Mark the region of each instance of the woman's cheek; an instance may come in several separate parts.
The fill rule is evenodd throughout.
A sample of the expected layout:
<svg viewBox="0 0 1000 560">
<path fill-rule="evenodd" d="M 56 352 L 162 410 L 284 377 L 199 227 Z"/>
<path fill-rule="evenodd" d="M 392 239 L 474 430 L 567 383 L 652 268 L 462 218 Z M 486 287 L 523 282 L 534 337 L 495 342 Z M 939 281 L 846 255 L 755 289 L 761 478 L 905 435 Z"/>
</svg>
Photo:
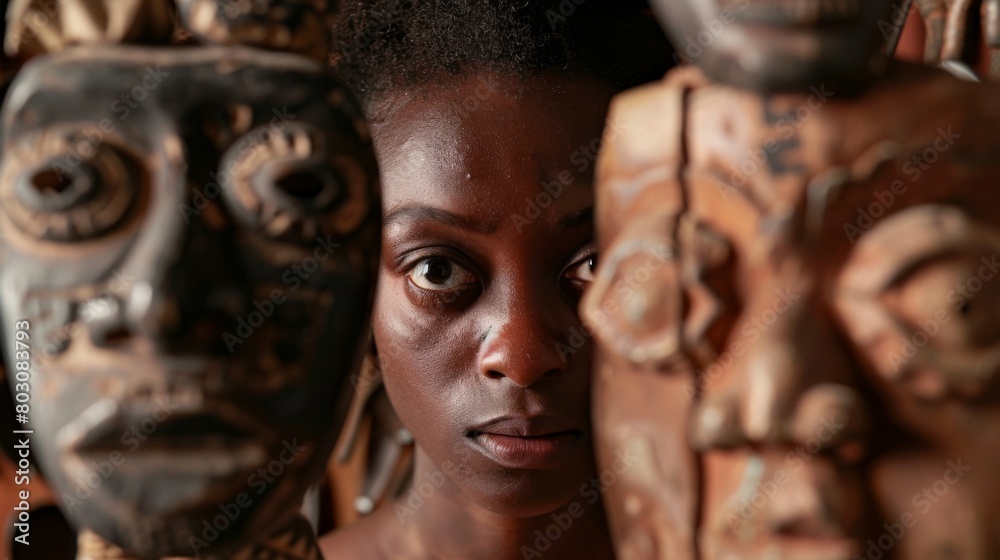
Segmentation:
<svg viewBox="0 0 1000 560">
<path fill-rule="evenodd" d="M 424 336 L 427 322 L 420 309 L 412 304 L 407 293 L 407 278 L 383 273 L 379 280 L 379 286 L 374 308 L 374 333 L 379 354 L 398 348 L 405 352 L 414 350 L 420 345 L 419 341 Z"/>
<path fill-rule="evenodd" d="M 387 385 L 396 385 L 397 392 L 405 393 L 406 403 L 400 402 L 400 406 L 406 406 L 423 391 L 437 390 L 441 371 L 435 376 L 433 369 L 441 369 L 434 365 L 440 363 L 438 351 L 449 346 L 447 335 L 431 314 L 422 308 L 413 305 L 405 291 L 404 280 L 392 283 L 383 282 L 376 301 L 374 329 L 375 341 L 380 363 Z"/>
</svg>

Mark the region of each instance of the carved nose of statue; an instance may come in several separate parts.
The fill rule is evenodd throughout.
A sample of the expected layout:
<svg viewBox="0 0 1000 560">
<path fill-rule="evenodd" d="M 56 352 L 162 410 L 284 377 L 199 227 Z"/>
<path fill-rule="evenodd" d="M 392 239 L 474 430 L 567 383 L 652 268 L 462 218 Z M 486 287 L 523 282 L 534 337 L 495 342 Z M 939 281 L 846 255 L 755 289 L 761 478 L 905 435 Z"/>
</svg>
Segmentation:
<svg viewBox="0 0 1000 560">
<path fill-rule="evenodd" d="M 775 296 L 748 308 L 729 351 L 739 354 L 716 384 L 710 381 L 696 409 L 692 429 L 692 441 L 698 448 L 733 447 L 749 444 L 802 444 L 816 441 L 825 449 L 835 449 L 845 454 L 847 459 L 858 458 L 866 420 L 865 407 L 861 394 L 855 389 L 857 372 L 825 311 L 806 290 L 797 293 L 793 287 L 770 291 Z"/>
<path fill-rule="evenodd" d="M 183 347 L 184 352 L 220 353 L 224 347 L 223 336 L 233 317 L 239 317 L 251 304 L 249 290 L 237 282 L 247 277 L 238 265 L 236 247 L 228 240 L 195 219 L 188 224 L 163 235 L 159 244 L 123 269 L 122 277 L 128 281 L 116 291 L 116 297 L 101 305 L 99 311 L 89 322 L 91 342 L 98 346 L 112 347 L 137 336 L 147 340 L 155 347 L 166 353 Z"/>
<path fill-rule="evenodd" d="M 181 326 L 181 315 L 179 306 L 176 299 L 162 289 L 161 285 L 155 285 L 146 281 L 140 281 L 131 288 L 126 305 L 126 316 L 130 330 L 156 340 L 171 336 L 179 331 Z"/>
<path fill-rule="evenodd" d="M 158 292 L 147 279 L 133 281 L 116 295 L 98 298 L 88 301 L 82 306 L 81 315 L 87 326 L 91 342 L 94 346 L 102 348 L 114 348 L 127 343 L 139 335 L 152 340 L 159 340 L 166 332 L 176 332 L 179 328 L 180 315 L 175 301 Z"/>
</svg>

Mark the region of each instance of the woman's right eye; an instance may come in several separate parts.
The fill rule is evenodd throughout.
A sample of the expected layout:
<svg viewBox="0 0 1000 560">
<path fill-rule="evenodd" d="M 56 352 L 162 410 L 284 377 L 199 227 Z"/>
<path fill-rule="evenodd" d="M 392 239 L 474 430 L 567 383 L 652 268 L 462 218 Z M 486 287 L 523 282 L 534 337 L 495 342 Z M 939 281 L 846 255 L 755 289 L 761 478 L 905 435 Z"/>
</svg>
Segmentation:
<svg viewBox="0 0 1000 560">
<path fill-rule="evenodd" d="M 478 280 L 475 275 L 460 265 L 448 259 L 439 257 L 433 257 L 420 260 L 407 276 L 419 288 L 432 291 L 445 291 L 474 283 Z"/>
</svg>

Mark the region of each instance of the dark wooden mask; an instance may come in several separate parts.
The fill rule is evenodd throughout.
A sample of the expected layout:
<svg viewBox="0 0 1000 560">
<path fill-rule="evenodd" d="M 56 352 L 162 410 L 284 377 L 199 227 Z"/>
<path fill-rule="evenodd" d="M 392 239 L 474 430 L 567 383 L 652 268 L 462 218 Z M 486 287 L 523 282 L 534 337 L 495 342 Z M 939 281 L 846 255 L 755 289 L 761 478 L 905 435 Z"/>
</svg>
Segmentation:
<svg viewBox="0 0 1000 560">
<path fill-rule="evenodd" d="M 0 271 L 0 303 L 7 337 L 21 320 L 30 324 L 34 450 L 74 524 L 142 557 L 192 556 L 251 542 L 295 515 L 304 493 L 325 465 L 346 410 L 344 382 L 360 365 L 375 280 L 379 234 L 378 176 L 366 126 L 345 87 L 315 62 L 299 56 L 235 46 L 178 48 L 107 46 L 64 50 L 32 61 L 17 78 L 2 113 L 3 139 L 0 167 L 0 232 L 4 240 L 4 261 Z M 24 355 L 9 352 L 10 367 Z"/>
</svg>

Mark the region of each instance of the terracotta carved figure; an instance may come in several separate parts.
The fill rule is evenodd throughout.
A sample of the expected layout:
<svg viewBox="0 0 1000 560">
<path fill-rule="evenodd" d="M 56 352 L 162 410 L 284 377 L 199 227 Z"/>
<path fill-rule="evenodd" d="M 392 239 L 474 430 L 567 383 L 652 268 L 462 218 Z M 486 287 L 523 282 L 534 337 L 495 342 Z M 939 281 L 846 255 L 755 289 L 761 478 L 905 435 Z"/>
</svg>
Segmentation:
<svg viewBox="0 0 1000 560">
<path fill-rule="evenodd" d="M 2 114 L 3 156 L 0 165 L 0 232 L 5 242 L 0 274 L 0 301 L 5 341 L 25 333 L 32 350 L 5 356 L 12 371 L 32 353 L 32 447 L 66 514 L 83 531 L 81 558 L 138 557 L 315 558 L 320 556 L 310 527 L 296 514 L 306 488 L 320 476 L 346 410 L 345 380 L 360 366 L 374 286 L 379 236 L 378 175 L 366 126 L 347 89 L 314 59 L 240 46 L 178 48 L 110 45 L 61 50 L 30 62 L 16 79 Z"/>
<path fill-rule="evenodd" d="M 749 89 L 763 85 L 756 79 L 727 79 L 744 87 L 716 84 L 697 67 L 676 71 L 660 83 L 619 95 L 609 117 L 629 132 L 610 137 L 598 166 L 598 229 L 602 261 L 580 311 L 599 342 L 594 381 L 594 413 L 599 467 L 610 468 L 616 448 L 641 448 L 643 457 L 605 494 L 618 555 L 630 559 L 700 558 L 707 559 L 986 559 L 1000 556 L 1000 487 L 995 476 L 1000 438 L 1000 323 L 995 312 L 1000 268 L 1000 194 L 994 187 L 1000 175 L 995 86 L 964 82 L 929 67 L 887 63 L 883 75 L 842 91 L 834 74 L 800 76 L 801 93 L 761 94 Z M 795 2 L 787 2 L 788 12 L 773 21 L 793 21 Z M 712 58 L 705 58 L 707 74 L 720 76 Z M 704 11 L 713 2 L 691 2 Z"/>
</svg>

